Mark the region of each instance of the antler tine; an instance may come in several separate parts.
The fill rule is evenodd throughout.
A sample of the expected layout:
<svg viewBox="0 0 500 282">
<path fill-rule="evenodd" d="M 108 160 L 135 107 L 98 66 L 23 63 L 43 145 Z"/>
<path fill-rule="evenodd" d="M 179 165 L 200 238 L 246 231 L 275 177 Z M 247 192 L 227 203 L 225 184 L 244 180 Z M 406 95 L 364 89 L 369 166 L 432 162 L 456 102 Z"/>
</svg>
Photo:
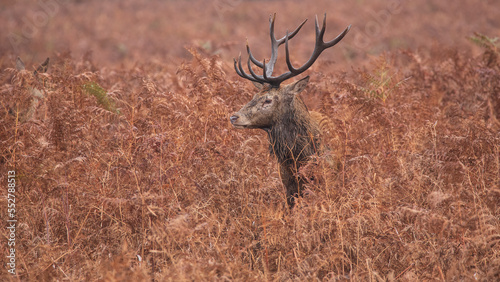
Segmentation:
<svg viewBox="0 0 500 282">
<path fill-rule="evenodd" d="M 300 30 L 305 23 L 306 23 L 308 19 L 305 19 L 295 30 L 288 34 L 288 35 L 288 39 L 292 39 Z M 282 45 L 285 41 L 285 39 L 287 35 L 284 36 L 284 37 L 276 41 L 280 44 L 278 45 Z M 288 31 L 286 32 L 288 33 Z"/>
<path fill-rule="evenodd" d="M 269 81 L 269 79 L 267 75 L 267 71 L 266 69 L 267 67 L 265 61 L 266 61 L 264 58 L 263 63 L 263 77 L 265 81 Z M 271 72 L 272 74 L 272 69 Z"/>
<path fill-rule="evenodd" d="M 321 41 L 325 47 L 325 49 L 328 48 L 332 47 L 342 40 L 344 37 L 349 31 L 351 27 L 351 25 L 350 25 L 340 34 L 337 37 L 332 40 L 328 42 L 324 42 L 323 40 L 323 36 L 326 28 L 326 14 L 325 12 L 324 18 L 322 31 L 321 36 Z"/>
<path fill-rule="evenodd" d="M 254 57 L 250 50 L 249 43 L 248 45 L 248 41 L 247 39 L 247 43 L 246 48 L 247 46 L 247 52 L 250 59 L 254 64 L 261 68 L 263 68 L 263 64 L 256 59 Z"/>
<path fill-rule="evenodd" d="M 253 81 L 262 82 L 260 83 L 266 82 L 267 79 L 266 70 L 265 58 L 263 63 L 262 63 L 255 59 L 255 58 L 251 52 L 249 47 L 248 40 L 247 41 L 247 46 L 246 44 L 248 56 L 247 66 L 251 75 L 252 75 L 254 79 Z M 259 67 L 263 69 L 263 76 L 260 76 L 255 73 L 252 68 L 250 62 L 252 62 Z M 243 71 L 243 69 L 240 70 Z"/>
<path fill-rule="evenodd" d="M 263 82 L 259 80 L 254 78 L 246 73 L 243 69 L 241 63 L 241 52 L 238 59 L 239 60 L 234 59 L 234 67 L 237 74 L 243 78 L 253 81 L 262 83 Z"/>
<path fill-rule="evenodd" d="M 258 81 L 262 82 L 263 80 L 263 78 L 262 77 L 257 75 L 253 70 L 251 66 L 251 59 L 249 55 L 249 58 L 247 62 L 247 66 L 249 70 L 250 73 L 256 81 Z"/>
<path fill-rule="evenodd" d="M 326 28 L 326 12 L 325 14 L 321 30 L 319 29 L 318 18 L 316 14 L 315 19 L 315 23 L 316 35 L 317 41 L 323 42 L 323 39 Z"/>
<path fill-rule="evenodd" d="M 289 39 L 291 39 L 299 32 L 302 27 L 307 21 L 307 19 L 306 19 L 291 33 L 286 35 L 280 39 L 278 40 L 276 39 L 274 31 L 274 26 L 276 14 L 275 12 L 270 18 L 270 27 L 271 49 L 271 57 L 269 61 L 266 66 L 267 69 L 266 74 L 269 77 L 271 77 L 274 69 L 275 64 L 277 60 L 278 52 L 278 47 L 283 44 L 286 40 L 287 35 Z M 263 64 L 261 63 L 259 62 L 259 64 Z"/>
<path fill-rule="evenodd" d="M 299 68 L 294 68 L 290 61 L 289 54 L 289 50 L 287 40 L 285 45 L 286 57 L 286 62 L 290 72 L 285 77 L 285 79 L 295 76 L 303 72 L 309 68 L 316 60 L 323 51 L 328 48 L 332 47 L 338 43 L 347 34 L 351 27 L 350 25 L 340 34 L 334 39 L 330 41 L 325 43 L 323 39 L 324 34 L 326 29 L 326 12 L 325 14 L 321 31 L 319 28 L 317 17 L 315 21 L 316 29 L 316 40 L 315 47 L 313 53 L 309 59 L 304 65 Z"/>
<path fill-rule="evenodd" d="M 263 72 L 265 75 L 271 77 L 274 69 L 274 66 L 277 60 L 278 51 L 279 43 L 276 39 L 274 32 L 274 26 L 276 14 L 275 12 L 270 18 L 270 29 L 271 49 L 271 57 L 267 65 L 268 66 L 264 65 L 267 70 Z"/>
<path fill-rule="evenodd" d="M 288 38 L 286 35 L 285 40 L 285 47 L 286 63 L 288 67 L 289 71 L 288 73 L 284 73 L 287 75 L 287 78 L 285 79 L 292 77 L 293 75 L 297 75 L 301 72 L 297 73 L 298 70 L 293 67 L 290 61 L 289 49 L 288 44 Z M 317 30 L 318 32 L 318 29 Z M 288 76 L 289 75 L 289 77 Z"/>
<path fill-rule="evenodd" d="M 234 63 L 234 68 L 237 74 L 242 77 L 245 78 L 238 69 L 237 66 L 237 61 L 234 57 L 233 59 Z"/>
</svg>

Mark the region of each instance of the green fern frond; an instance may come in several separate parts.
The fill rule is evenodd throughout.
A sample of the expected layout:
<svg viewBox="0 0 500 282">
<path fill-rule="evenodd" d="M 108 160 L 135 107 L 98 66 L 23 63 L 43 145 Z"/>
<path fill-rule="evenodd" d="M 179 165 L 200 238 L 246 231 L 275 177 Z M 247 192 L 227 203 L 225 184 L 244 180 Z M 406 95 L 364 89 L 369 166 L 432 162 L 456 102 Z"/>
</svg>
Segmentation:
<svg viewBox="0 0 500 282">
<path fill-rule="evenodd" d="M 99 85 L 99 84 L 95 82 L 92 82 L 81 85 L 84 92 L 97 98 L 97 101 L 100 106 L 107 110 L 117 114 L 121 113 L 117 109 L 114 102 L 107 94 L 106 90 Z"/>
<path fill-rule="evenodd" d="M 498 37 L 491 38 L 485 35 L 475 32 L 473 36 L 468 37 L 469 40 L 480 47 L 493 51 L 498 54 L 498 49 L 499 45 L 498 41 Z"/>
</svg>

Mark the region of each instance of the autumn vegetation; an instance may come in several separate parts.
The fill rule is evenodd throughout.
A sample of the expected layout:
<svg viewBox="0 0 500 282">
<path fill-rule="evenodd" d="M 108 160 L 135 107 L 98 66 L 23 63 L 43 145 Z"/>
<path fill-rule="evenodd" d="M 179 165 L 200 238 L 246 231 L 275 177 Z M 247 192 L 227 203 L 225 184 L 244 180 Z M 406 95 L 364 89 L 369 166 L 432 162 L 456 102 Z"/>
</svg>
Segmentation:
<svg viewBox="0 0 500 282">
<path fill-rule="evenodd" d="M 130 48 L 117 45 L 110 51 L 105 37 L 90 31 L 94 20 L 87 16 L 100 9 L 97 1 L 88 6 L 89 14 L 79 1 L 69 1 L 32 40 L 32 46 L 12 51 L 8 42 L 2 42 L 0 55 L 0 218 L 7 220 L 6 171 L 16 170 L 18 226 L 16 231 L 17 275 L 8 273 L 4 263 L 0 268 L 1 281 L 498 281 L 500 279 L 500 42 L 494 36 L 478 31 L 458 33 L 463 27 L 450 26 L 457 35 L 444 44 L 396 36 L 404 33 L 404 25 L 372 41 L 378 48 L 364 52 L 347 39 L 337 49 L 326 51 L 307 74 L 312 77 L 304 93 L 299 94 L 311 110 L 321 112 L 322 139 L 329 149 L 315 157 L 299 173 L 311 180 L 293 210 L 288 209 L 275 158 L 269 155 L 267 135 L 261 130 L 234 130 L 228 116 L 249 101 L 255 91 L 251 83 L 237 77 L 231 59 L 244 51 L 245 35 L 255 43 L 262 37 L 267 40 L 267 17 L 282 1 L 269 1 L 269 8 L 259 8 L 267 1 L 240 1 L 232 9 L 209 8 L 209 18 L 219 22 L 211 38 L 197 41 L 194 21 L 188 22 L 182 33 L 173 27 L 165 27 L 166 21 L 151 21 L 143 34 L 152 44 L 132 46 L 133 39 L 123 38 Z M 67 42 L 76 42 L 81 35 L 64 35 L 69 27 L 63 23 L 72 15 L 79 29 L 99 43 L 93 51 L 58 47 L 61 41 L 45 39 L 57 23 Z M 346 12 L 338 17 L 330 1 L 321 1 L 304 11 L 314 15 L 315 9 L 328 8 L 330 22 L 325 37 L 334 36 L 352 21 L 362 22 L 343 2 L 337 9 Z M 277 15 L 277 32 L 293 28 L 303 20 L 299 2 L 290 1 L 287 16 Z M 312 23 L 308 22 L 301 32 L 311 34 L 294 40 L 293 50 L 301 50 L 294 60 L 302 62 L 308 55 L 314 41 Z M 152 1 L 157 12 L 180 7 L 182 11 L 194 1 Z M 118 13 L 148 18 L 138 11 L 134 1 L 125 1 Z M 434 12 L 436 22 L 443 20 L 443 4 L 427 4 L 419 7 Z M 172 43 L 172 50 L 158 35 L 179 33 L 179 42 Z M 267 54 L 267 42 L 256 43 L 252 50 L 260 58 Z M 48 72 L 33 72 L 46 57 L 51 57 Z M 29 1 L 10 6 L 13 15 L 21 15 Z M 110 38 L 117 39 L 119 22 L 108 25 Z M 7 253 L 7 230 L 2 227 L 2 256 Z M 481 8 L 474 1 L 457 1 L 457 6 Z M 44 93 L 38 103 L 33 103 L 33 90 L 37 89 Z M 394 21 L 416 4 L 406 2 Z M 24 59 L 26 70 L 16 70 L 16 57 Z M 377 45 L 397 37 L 400 43 L 390 46 Z M 370 7 L 377 12 L 385 1 L 373 1 Z M 103 4 L 102 10 L 109 12 L 116 3 Z M 11 32 L 10 17 L 1 17 Z M 200 15 L 203 11 L 199 6 L 191 12 Z M 123 16 L 123 25 L 134 20 Z M 152 49 L 143 53 L 136 51 L 142 48 Z M 147 11 L 156 17 L 155 8 Z M 461 44 L 446 44 L 455 40 Z"/>
</svg>

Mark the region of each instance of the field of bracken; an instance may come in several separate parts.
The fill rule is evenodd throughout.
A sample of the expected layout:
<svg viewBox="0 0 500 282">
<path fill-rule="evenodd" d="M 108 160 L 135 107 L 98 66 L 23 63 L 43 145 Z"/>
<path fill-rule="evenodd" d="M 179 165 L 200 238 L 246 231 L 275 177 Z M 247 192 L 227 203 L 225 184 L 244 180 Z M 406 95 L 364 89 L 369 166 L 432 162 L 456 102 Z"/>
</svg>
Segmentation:
<svg viewBox="0 0 500 282">
<path fill-rule="evenodd" d="M 6 0 L 0 6 L 0 217 L 2 221 L 0 281 L 227 281 L 500 281 L 500 39 L 500 20 L 496 1 L 381 1 L 295 1 L 191 0 L 150 1 Z M 257 90 L 250 82 L 239 77 L 233 69 L 233 58 L 241 54 L 246 63 L 246 40 L 259 60 L 270 57 L 269 15 L 276 12 L 276 35 L 280 37 L 306 19 L 310 19 L 290 43 L 291 59 L 297 67 L 307 60 L 314 47 L 314 16 L 327 13 L 326 40 L 330 40 L 352 23 L 352 29 L 336 47 L 326 50 L 306 74 L 312 78 L 300 96 L 310 109 L 321 113 L 322 141 L 329 149 L 315 157 L 298 172 L 311 179 L 294 209 L 288 209 L 276 159 L 269 154 L 267 133 L 259 129 L 234 129 L 228 118 L 250 100 Z M 276 73 L 287 71 L 282 46 Z M 47 70 L 41 65 L 48 56 L 50 60 Z"/>
</svg>

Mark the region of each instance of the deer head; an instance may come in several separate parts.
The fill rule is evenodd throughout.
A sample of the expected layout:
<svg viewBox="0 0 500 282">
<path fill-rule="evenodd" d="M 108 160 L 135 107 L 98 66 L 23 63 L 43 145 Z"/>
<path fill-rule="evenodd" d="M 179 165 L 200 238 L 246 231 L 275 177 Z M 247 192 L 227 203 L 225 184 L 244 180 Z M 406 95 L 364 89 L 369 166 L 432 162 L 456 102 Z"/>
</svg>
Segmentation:
<svg viewBox="0 0 500 282">
<path fill-rule="evenodd" d="M 305 77 L 297 82 L 281 87 L 282 82 L 302 73 L 312 66 L 321 53 L 326 49 L 334 46 L 345 36 L 350 29 L 350 25 L 333 40 L 326 42 L 323 39 L 326 27 L 326 13 L 324 18 L 322 28 L 319 28 L 317 16 L 315 21 L 316 33 L 316 42 L 314 50 L 309 60 L 302 67 L 294 68 L 290 60 L 288 41 L 295 36 L 306 22 L 306 18 L 293 32 L 288 33 L 282 38 L 277 40 L 274 33 L 275 14 L 270 17 L 271 58 L 267 64 L 265 59 L 260 63 L 252 54 L 247 41 L 248 62 L 247 62 L 249 74 L 245 72 L 242 66 L 240 53 L 238 60 L 234 59 L 234 67 L 238 75 L 253 82 L 259 91 L 247 105 L 231 116 L 230 120 L 234 127 L 239 128 L 260 128 L 265 130 L 269 129 L 279 121 L 280 115 L 287 111 L 285 108 L 291 107 L 295 97 L 299 93 L 306 87 L 309 77 Z M 289 71 L 278 76 L 273 76 L 273 71 L 278 55 L 278 47 L 284 43 L 285 44 L 286 58 L 286 63 Z M 251 63 L 262 69 L 262 75 L 256 74 L 252 68 Z"/>
<path fill-rule="evenodd" d="M 235 128 L 259 128 L 267 131 L 280 122 L 281 117 L 285 116 L 286 111 L 293 108 L 292 103 L 296 95 L 298 94 L 306 87 L 309 80 L 309 75 L 299 81 L 283 87 L 277 88 L 267 84 L 254 83 L 260 92 L 256 93 L 252 100 L 244 106 L 236 113 L 230 117 L 230 121 Z"/>
</svg>

